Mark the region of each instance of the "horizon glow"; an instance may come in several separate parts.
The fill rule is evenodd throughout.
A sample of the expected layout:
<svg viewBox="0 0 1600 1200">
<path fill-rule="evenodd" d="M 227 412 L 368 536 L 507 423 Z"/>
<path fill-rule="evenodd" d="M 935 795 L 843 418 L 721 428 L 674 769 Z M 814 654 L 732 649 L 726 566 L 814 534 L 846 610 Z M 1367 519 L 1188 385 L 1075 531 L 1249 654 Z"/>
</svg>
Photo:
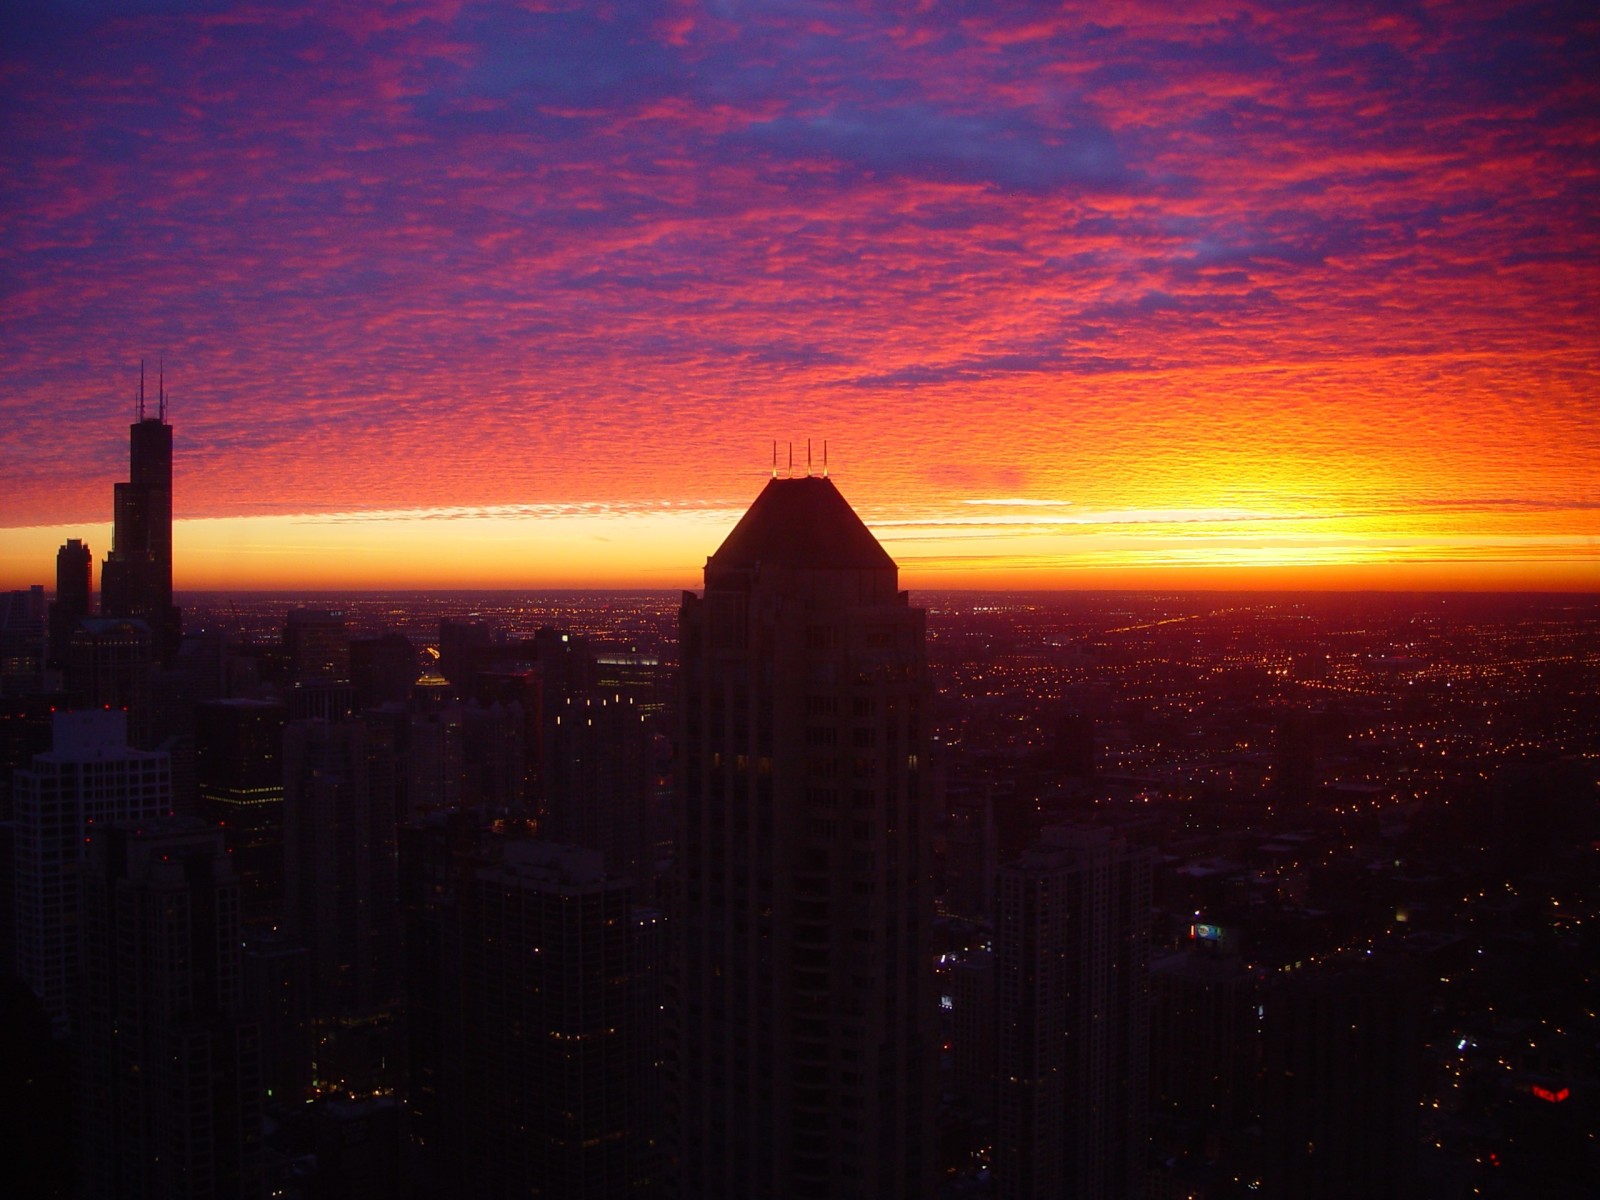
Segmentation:
<svg viewBox="0 0 1600 1200">
<path fill-rule="evenodd" d="M 57 545 L 81 536 L 102 562 L 143 358 L 151 402 L 163 361 L 175 438 L 175 587 L 697 587 L 702 565 L 769 475 L 773 440 L 821 460 L 915 587 L 1274 587 L 1600 590 L 1600 82 L 1600 17 L 1584 4 L 1421 4 L 1405 11 L 1224 1 L 1174 11 L 1152 0 L 1028 9 L 967 4 L 758 6 L 409 3 L 299 7 L 141 1 L 6 14 L 0 42 L 7 383 L 0 395 L 0 588 L 52 582 Z"/>
</svg>

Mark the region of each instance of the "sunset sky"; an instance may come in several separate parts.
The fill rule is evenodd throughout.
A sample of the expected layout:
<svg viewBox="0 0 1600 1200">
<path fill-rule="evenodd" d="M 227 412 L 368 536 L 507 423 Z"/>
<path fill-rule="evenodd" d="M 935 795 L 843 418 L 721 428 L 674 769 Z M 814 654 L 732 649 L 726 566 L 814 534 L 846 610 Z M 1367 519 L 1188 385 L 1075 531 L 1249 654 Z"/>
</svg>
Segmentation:
<svg viewBox="0 0 1600 1200">
<path fill-rule="evenodd" d="M 53 583 L 55 547 L 77 535 L 103 560 L 144 359 L 151 399 L 163 360 L 176 445 L 177 587 L 695 586 L 702 564 L 771 473 L 772 443 L 804 473 L 806 441 L 915 586 L 1600 587 L 1600 9 L 1577 3 L 961 3 L 204 3 L 8 3 L 0 31 L 0 588 Z"/>
</svg>

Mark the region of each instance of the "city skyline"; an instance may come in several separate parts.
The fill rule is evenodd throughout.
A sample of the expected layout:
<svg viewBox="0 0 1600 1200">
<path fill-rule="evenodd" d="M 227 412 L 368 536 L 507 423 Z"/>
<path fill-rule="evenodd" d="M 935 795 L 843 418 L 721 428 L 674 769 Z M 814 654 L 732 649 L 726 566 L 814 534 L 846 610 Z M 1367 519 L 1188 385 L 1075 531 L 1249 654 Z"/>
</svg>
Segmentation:
<svg viewBox="0 0 1600 1200">
<path fill-rule="evenodd" d="M 88 5 L 6 16 L 5 100 L 8 382 L 0 398 L 0 588 L 47 581 L 58 545 L 75 536 L 104 558 L 142 360 L 165 377 L 174 434 L 174 587 L 693 587 L 707 554 L 771 474 L 828 465 L 912 587 L 1600 588 L 1600 424 L 1593 419 L 1600 321 L 1586 299 L 1599 252 L 1597 22 L 1579 5 L 1432 5 L 1394 12 L 1221 2 L 1184 13 L 1132 3 L 1028 13 L 947 4 L 865 15 L 848 6 L 675 5 L 645 12 L 421 3 L 296 10 L 209 4 Z"/>
</svg>

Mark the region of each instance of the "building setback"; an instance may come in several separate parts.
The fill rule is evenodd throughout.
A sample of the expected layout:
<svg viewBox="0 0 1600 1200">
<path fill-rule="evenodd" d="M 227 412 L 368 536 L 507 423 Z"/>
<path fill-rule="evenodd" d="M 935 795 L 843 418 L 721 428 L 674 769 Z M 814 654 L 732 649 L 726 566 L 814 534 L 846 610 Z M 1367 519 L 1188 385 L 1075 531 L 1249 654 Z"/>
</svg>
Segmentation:
<svg viewBox="0 0 1600 1200">
<path fill-rule="evenodd" d="M 930 950 L 932 911 L 927 766 L 929 740 L 924 616 L 898 589 L 897 568 L 828 478 L 773 478 L 705 567 L 705 596 L 685 593 L 680 614 L 682 669 L 676 943 L 680 970 L 673 1010 L 679 1057 L 676 1116 L 680 1195 L 688 1197 L 919 1198 L 934 1194 L 937 1041 Z"/>
</svg>

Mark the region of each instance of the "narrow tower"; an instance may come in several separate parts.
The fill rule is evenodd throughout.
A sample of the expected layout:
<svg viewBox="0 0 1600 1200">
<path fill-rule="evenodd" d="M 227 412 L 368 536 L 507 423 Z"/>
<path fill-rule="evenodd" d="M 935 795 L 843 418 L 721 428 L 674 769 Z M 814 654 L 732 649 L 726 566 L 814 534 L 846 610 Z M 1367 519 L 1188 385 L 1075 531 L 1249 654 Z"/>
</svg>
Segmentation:
<svg viewBox="0 0 1600 1200">
<path fill-rule="evenodd" d="M 181 611 L 172 604 L 172 427 L 166 421 L 164 385 L 155 417 L 146 416 L 142 370 L 138 418 L 130 427 L 130 480 L 115 484 L 113 546 L 102 567 L 102 616 L 143 619 L 152 631 L 159 660 L 167 663 L 176 653 L 181 636 Z"/>
<path fill-rule="evenodd" d="M 924 616 L 898 589 L 896 565 L 827 478 L 774 478 L 706 565 L 704 598 L 686 592 L 682 606 L 681 794 L 677 868 L 679 976 L 675 1024 L 681 1052 L 676 1132 L 682 1196 L 922 1198 L 934 1193 L 933 1107 L 938 1089 L 929 943 L 932 915 L 926 765 L 929 740 Z"/>
</svg>

